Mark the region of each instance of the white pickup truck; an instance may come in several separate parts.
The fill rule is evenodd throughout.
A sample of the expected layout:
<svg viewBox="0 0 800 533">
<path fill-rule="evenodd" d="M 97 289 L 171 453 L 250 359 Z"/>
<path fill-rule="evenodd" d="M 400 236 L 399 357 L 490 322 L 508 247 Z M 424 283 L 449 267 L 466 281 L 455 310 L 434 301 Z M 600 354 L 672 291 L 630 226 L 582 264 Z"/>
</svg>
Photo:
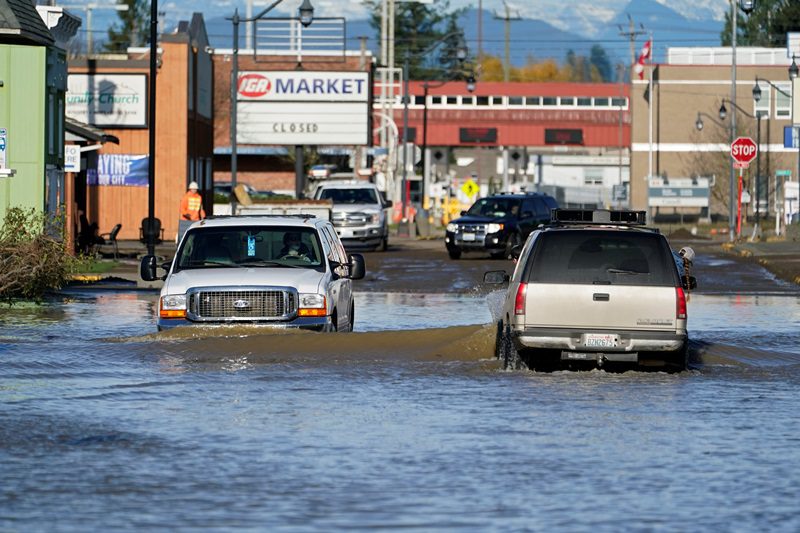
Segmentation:
<svg viewBox="0 0 800 533">
<path fill-rule="evenodd" d="M 214 217 L 193 223 L 181 240 L 173 260 L 160 266 L 168 272 L 163 276 L 157 276 L 157 257 L 149 255 L 142 259 L 140 274 L 144 281 L 165 280 L 159 299 L 157 326 L 159 330 L 180 326 L 243 323 L 309 329 L 319 331 L 352 331 L 355 309 L 351 282 L 365 276 L 364 258 L 358 254 L 347 254 L 330 221 L 302 214 L 290 216 L 269 215 Z"/>
<path fill-rule="evenodd" d="M 348 249 L 357 247 L 385 251 L 388 246 L 389 233 L 387 209 L 392 206 L 392 202 L 384 199 L 377 187 L 373 183 L 355 180 L 346 182 L 323 183 L 318 186 L 314 194 L 314 200 L 328 200 L 333 202 L 332 221 L 341 240 Z"/>
</svg>

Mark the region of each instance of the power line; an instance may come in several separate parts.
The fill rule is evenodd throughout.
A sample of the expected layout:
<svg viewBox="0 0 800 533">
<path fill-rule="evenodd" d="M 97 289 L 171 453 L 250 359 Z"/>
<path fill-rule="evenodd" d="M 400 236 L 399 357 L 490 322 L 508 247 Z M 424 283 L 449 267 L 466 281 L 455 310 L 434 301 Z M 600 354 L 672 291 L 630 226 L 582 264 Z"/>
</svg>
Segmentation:
<svg viewBox="0 0 800 533">
<path fill-rule="evenodd" d="M 635 29 L 634 21 L 630 14 L 627 14 L 629 25 L 628 31 L 624 31 L 622 24 L 618 26 L 620 31 L 619 35 L 628 38 L 630 43 L 630 57 L 631 59 L 629 65 L 633 66 L 636 60 L 635 53 L 635 41 L 637 36 L 648 34 L 640 22 L 640 29 Z"/>
<path fill-rule="evenodd" d="M 493 18 L 504 21 L 505 29 L 505 50 L 504 73 L 504 81 L 508 82 L 510 78 L 510 25 L 511 21 L 521 20 L 521 17 L 517 11 L 512 17 L 508 3 L 504 0 L 505 16 L 502 17 L 495 13 Z"/>
</svg>

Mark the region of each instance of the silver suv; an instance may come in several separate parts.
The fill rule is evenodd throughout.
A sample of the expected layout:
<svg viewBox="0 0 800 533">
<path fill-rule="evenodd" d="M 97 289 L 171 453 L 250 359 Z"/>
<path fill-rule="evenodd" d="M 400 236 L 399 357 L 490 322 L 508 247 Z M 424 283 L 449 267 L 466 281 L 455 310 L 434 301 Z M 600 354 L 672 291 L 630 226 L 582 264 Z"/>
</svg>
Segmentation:
<svg viewBox="0 0 800 533">
<path fill-rule="evenodd" d="M 194 223 L 182 238 L 173 261 L 161 266 L 169 272 L 160 279 L 156 274 L 157 265 L 155 256 L 146 256 L 142 259 L 141 276 L 145 281 L 164 279 L 159 301 L 157 325 L 159 330 L 177 326 L 234 323 L 249 323 L 327 331 L 352 331 L 355 311 L 351 281 L 365 276 L 364 258 L 358 254 L 347 255 L 331 223 L 326 220 L 308 215 L 284 216 L 255 216 L 214 217 Z"/>
<path fill-rule="evenodd" d="M 643 227 L 646 215 L 645 211 L 572 210 L 554 209 L 551 223 L 531 233 L 520 254 L 514 272 L 510 277 L 503 271 L 486 272 L 484 280 L 489 283 L 509 283 L 497 329 L 496 350 L 506 367 L 553 368 L 561 364 L 586 363 L 601 366 L 609 362 L 655 364 L 680 369 L 687 367 L 687 290 L 697 285 L 686 269 L 682 278 L 666 238 L 657 231 Z"/>
<path fill-rule="evenodd" d="M 385 200 L 376 186 L 370 182 L 358 181 L 352 181 L 343 183 L 323 183 L 316 188 L 314 200 L 331 200 L 333 204 L 332 221 L 338 233 L 346 248 L 360 247 L 385 251 L 388 246 L 389 231 L 387 209 L 392 206 L 392 202 Z"/>
</svg>

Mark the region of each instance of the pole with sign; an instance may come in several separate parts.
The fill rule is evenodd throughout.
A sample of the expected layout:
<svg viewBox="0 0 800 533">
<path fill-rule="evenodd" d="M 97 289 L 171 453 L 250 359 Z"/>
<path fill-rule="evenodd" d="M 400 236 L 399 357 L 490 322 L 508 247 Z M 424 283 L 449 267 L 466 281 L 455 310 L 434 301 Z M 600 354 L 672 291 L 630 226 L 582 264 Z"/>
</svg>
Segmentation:
<svg viewBox="0 0 800 533">
<path fill-rule="evenodd" d="M 737 208 L 737 213 L 736 236 L 741 236 L 742 212 L 743 169 L 749 168 L 749 165 L 757 155 L 758 148 L 755 142 L 749 137 L 739 137 L 731 143 L 731 149 L 730 154 L 734 161 L 734 168 L 739 168 L 738 181 Z"/>
</svg>

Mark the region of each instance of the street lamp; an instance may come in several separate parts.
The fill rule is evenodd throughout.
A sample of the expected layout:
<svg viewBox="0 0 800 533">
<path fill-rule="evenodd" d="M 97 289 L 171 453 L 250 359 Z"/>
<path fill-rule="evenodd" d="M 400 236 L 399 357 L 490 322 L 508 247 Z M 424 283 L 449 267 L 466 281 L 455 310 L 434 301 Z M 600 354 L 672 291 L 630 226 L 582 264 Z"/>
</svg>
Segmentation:
<svg viewBox="0 0 800 533">
<path fill-rule="evenodd" d="M 408 117 L 409 95 L 409 66 L 410 54 L 406 48 L 402 72 L 403 76 L 403 129 L 402 142 L 403 154 L 402 163 L 403 167 L 401 187 L 402 209 L 402 218 L 407 218 L 407 206 L 409 202 L 410 185 L 407 179 L 408 159 Z M 415 54 L 415 57 L 423 57 L 447 40 L 453 37 L 458 37 L 458 41 L 456 56 L 459 62 L 463 62 L 467 56 L 467 49 L 461 32 L 451 32 L 439 38 L 423 51 Z"/>
<path fill-rule="evenodd" d="M 423 197 L 426 190 L 427 177 L 427 123 L 428 109 L 427 100 L 429 89 L 442 87 L 447 83 L 454 80 L 443 80 L 433 84 L 427 81 L 423 83 L 423 112 L 422 135 L 422 148 L 421 146 L 423 175 L 422 184 Z M 466 82 L 466 87 L 468 92 L 472 93 L 475 89 L 475 79 L 473 75 L 468 75 Z"/>
<path fill-rule="evenodd" d="M 756 158 L 756 176 L 755 180 L 756 198 L 755 217 L 756 215 L 756 227 L 758 227 L 760 220 L 760 209 L 759 204 L 760 196 L 759 192 L 760 184 L 760 167 L 761 149 L 760 131 L 761 133 L 760 123 L 762 114 L 760 112 L 756 112 L 756 116 L 751 114 L 733 102 L 724 98 L 723 97 L 721 106 L 719 110 L 719 118 L 724 121 L 727 115 L 727 109 L 724 107 L 726 102 L 744 115 L 757 120 L 757 134 L 756 145 L 758 148 L 758 152 Z"/>
<path fill-rule="evenodd" d="M 767 84 L 785 96 L 791 99 L 791 95 L 770 81 L 756 77 L 754 86 L 752 90 L 753 99 L 756 103 L 759 102 L 762 96 L 762 91 L 760 87 L 760 83 L 763 82 Z M 767 211 L 769 211 L 769 181 L 766 190 L 766 195 Z M 766 112 L 768 123 L 768 132 L 769 130 L 769 111 Z M 757 115 L 761 115 L 762 111 L 757 111 Z M 769 147 L 769 139 L 767 145 Z M 769 175 L 769 168 L 767 172 Z"/>
<path fill-rule="evenodd" d="M 233 192 L 237 184 L 237 166 L 238 162 L 237 145 L 237 116 L 238 78 L 239 26 L 240 22 L 254 22 L 262 18 L 284 0 L 276 0 L 254 17 L 240 18 L 237 7 L 232 18 L 225 18 L 232 21 L 233 27 L 233 42 L 231 88 L 230 94 L 231 102 L 231 112 L 229 117 L 230 125 L 231 159 L 231 184 Z M 314 9 L 309 0 L 304 0 L 298 10 L 299 20 L 304 27 L 308 27 L 312 23 Z M 296 159 L 295 164 L 297 177 L 296 190 L 297 197 L 299 198 L 302 178 L 302 146 L 296 146 Z M 231 194 L 231 214 L 236 215 L 236 195 Z"/>
<path fill-rule="evenodd" d="M 717 120 L 714 117 L 703 112 L 697 112 L 697 118 L 695 124 L 696 129 L 699 131 L 703 130 L 704 126 L 703 119 L 702 121 L 702 116 L 706 117 L 719 126 L 727 129 L 728 126 Z"/>
</svg>

